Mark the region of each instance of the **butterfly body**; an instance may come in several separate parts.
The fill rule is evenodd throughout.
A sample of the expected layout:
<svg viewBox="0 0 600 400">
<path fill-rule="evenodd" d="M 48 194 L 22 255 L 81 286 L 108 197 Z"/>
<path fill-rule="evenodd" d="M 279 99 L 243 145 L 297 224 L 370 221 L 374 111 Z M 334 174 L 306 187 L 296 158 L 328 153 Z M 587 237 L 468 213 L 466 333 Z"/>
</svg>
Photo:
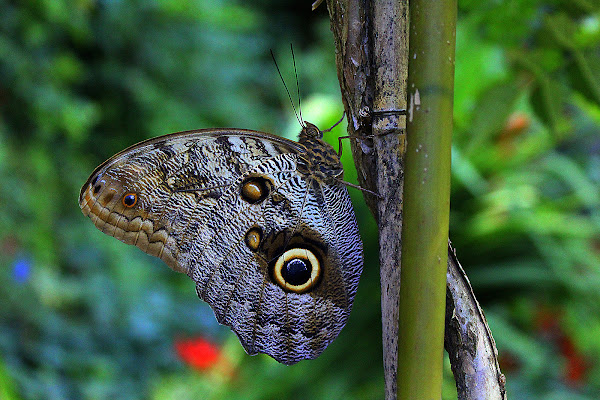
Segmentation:
<svg viewBox="0 0 600 400">
<path fill-rule="evenodd" d="M 317 357 L 338 334 L 345 324 L 351 309 L 362 267 L 362 245 L 347 189 L 341 181 L 343 170 L 335 149 L 321 140 L 321 133 L 316 126 L 306 123 L 298 142 L 261 132 L 231 129 L 217 129 L 182 132 L 144 141 L 117 154 L 97 167 L 80 192 L 80 208 L 100 230 L 161 259 L 174 270 L 185 273 L 195 281 L 198 295 L 211 306 L 218 321 L 232 328 L 249 354 L 265 353 L 286 364 Z"/>
</svg>

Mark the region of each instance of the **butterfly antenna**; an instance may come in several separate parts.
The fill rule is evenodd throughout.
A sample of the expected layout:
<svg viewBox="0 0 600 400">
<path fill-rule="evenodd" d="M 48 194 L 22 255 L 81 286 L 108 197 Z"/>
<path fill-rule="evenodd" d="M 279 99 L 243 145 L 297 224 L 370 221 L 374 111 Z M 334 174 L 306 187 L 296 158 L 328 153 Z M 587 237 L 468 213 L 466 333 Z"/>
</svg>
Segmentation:
<svg viewBox="0 0 600 400">
<path fill-rule="evenodd" d="M 272 50 L 270 50 L 271 55 L 276 68 L 279 75 L 281 79 L 285 89 L 287 93 L 291 104 L 295 115 L 300 125 L 304 127 L 304 125 L 297 112 L 292 99 L 290 92 L 282 75 L 279 67 L 275 58 L 274 54 Z"/>
<path fill-rule="evenodd" d="M 301 121 L 304 121 L 302 116 L 301 105 L 301 99 L 299 86 L 299 82 L 294 53 L 293 49 L 293 45 L 294 44 L 290 43 L 291 53 L 292 57 L 295 76 L 297 89 L 298 104 L 299 116 Z M 304 123 L 300 125 L 304 126 Z"/>
</svg>

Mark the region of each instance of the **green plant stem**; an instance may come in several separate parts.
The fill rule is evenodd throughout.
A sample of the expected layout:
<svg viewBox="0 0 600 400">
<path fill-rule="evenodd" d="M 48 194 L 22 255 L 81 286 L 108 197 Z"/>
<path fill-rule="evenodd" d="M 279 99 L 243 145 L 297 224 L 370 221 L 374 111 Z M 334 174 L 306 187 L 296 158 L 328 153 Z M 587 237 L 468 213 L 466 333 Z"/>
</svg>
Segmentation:
<svg viewBox="0 0 600 400">
<path fill-rule="evenodd" d="M 399 313 L 398 400 L 441 399 L 447 258 L 453 97 L 456 6 L 456 0 L 410 0 L 410 12 L 407 141 L 404 192 L 404 214 L 402 240 L 402 260 L 400 306 Z"/>
</svg>

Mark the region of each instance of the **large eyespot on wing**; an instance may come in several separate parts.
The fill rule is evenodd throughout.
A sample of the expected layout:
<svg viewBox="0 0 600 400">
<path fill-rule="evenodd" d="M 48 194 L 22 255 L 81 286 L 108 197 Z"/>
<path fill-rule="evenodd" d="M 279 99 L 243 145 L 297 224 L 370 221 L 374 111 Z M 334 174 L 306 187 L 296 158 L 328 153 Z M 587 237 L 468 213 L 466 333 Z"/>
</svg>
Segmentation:
<svg viewBox="0 0 600 400">
<path fill-rule="evenodd" d="M 273 279 L 282 289 L 296 293 L 305 293 L 311 290 L 319 283 L 322 270 L 322 263 L 312 250 L 300 247 L 294 247 L 285 251 L 282 255 L 278 257 L 272 269 L 272 275 Z"/>
</svg>

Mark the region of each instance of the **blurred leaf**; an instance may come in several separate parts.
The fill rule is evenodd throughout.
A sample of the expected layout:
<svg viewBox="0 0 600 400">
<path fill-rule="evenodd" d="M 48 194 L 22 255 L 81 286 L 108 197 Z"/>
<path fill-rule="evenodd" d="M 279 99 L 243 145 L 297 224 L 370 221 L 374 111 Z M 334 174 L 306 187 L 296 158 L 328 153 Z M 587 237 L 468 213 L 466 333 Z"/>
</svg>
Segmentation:
<svg viewBox="0 0 600 400">
<path fill-rule="evenodd" d="M 19 398 L 16 394 L 14 389 L 14 385 L 12 380 L 8 374 L 1 360 L 0 361 L 0 398 L 7 400 L 18 400 Z"/>
<path fill-rule="evenodd" d="M 506 81 L 491 87 L 482 94 L 474 111 L 474 116 L 469 128 L 472 133 L 472 138 L 467 148 L 467 153 L 473 153 L 490 141 L 494 135 L 499 133 L 512 110 L 520 94 L 519 85 L 513 81 Z"/>
</svg>

